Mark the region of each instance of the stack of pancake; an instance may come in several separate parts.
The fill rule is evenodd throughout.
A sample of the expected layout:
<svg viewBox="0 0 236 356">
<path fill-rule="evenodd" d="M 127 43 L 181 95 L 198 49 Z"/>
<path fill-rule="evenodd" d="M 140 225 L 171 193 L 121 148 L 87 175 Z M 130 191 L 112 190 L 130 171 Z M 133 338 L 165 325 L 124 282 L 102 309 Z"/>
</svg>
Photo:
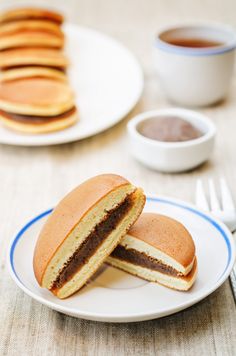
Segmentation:
<svg viewBox="0 0 236 356">
<path fill-rule="evenodd" d="M 61 26 L 63 22 L 63 17 L 58 13 L 39 8 L 21 8 L 3 12 L 0 17 L 0 119 L 7 127 L 26 133 L 44 133 L 63 129 L 73 124 L 77 121 L 77 113 L 74 101 L 74 95 L 68 83 L 65 72 L 69 62 L 63 52 L 64 40 L 64 36 Z"/>
</svg>

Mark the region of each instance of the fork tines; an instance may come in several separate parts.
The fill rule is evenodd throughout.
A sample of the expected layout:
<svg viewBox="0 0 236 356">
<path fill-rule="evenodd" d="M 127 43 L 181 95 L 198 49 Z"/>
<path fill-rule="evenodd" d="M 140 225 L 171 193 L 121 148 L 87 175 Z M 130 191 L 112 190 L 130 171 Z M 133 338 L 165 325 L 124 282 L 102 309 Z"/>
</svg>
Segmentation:
<svg viewBox="0 0 236 356">
<path fill-rule="evenodd" d="M 203 184 L 203 181 L 200 179 L 197 180 L 196 193 L 196 205 L 204 210 L 208 211 L 211 210 L 214 214 L 214 212 L 225 211 L 235 211 L 235 207 L 233 199 L 228 186 L 226 182 L 225 178 L 221 177 L 219 180 L 220 192 L 220 200 L 218 197 L 215 184 L 212 178 L 208 179 L 209 195 L 209 197 L 210 205 L 209 205 Z"/>
</svg>

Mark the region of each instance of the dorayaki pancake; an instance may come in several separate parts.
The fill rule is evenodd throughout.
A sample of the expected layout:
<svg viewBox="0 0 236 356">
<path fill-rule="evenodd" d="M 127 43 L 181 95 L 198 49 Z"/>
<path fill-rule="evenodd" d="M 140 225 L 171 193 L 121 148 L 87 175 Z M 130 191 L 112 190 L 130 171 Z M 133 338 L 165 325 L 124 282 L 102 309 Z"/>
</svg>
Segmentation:
<svg viewBox="0 0 236 356">
<path fill-rule="evenodd" d="M 0 68 L 5 69 L 15 67 L 36 65 L 43 66 L 65 69 L 68 64 L 68 60 L 64 54 L 60 51 L 56 49 L 46 48 L 41 48 L 33 47 L 31 48 L 27 48 L 11 49 L 0 52 Z"/>
<path fill-rule="evenodd" d="M 151 213 L 143 213 L 137 221 L 131 228 L 128 233 L 108 258 L 107 262 L 113 266 L 150 281 L 159 283 L 171 288 L 179 290 L 186 290 L 190 289 L 196 279 L 197 267 L 197 262 L 195 254 L 195 246 L 192 237 L 184 226 L 179 222 L 169 217 L 163 215 Z"/>
<path fill-rule="evenodd" d="M 0 50 L 4 50 L 12 48 L 27 47 L 43 47 L 56 48 L 61 49 L 64 45 L 64 38 L 51 33 L 39 30 L 20 30 L 16 33 L 0 35 Z"/>
<path fill-rule="evenodd" d="M 63 20 L 64 20 L 62 15 L 55 11 L 50 10 L 42 8 L 32 7 L 33 8 L 27 7 L 24 8 L 20 7 L 22 8 L 17 8 L 10 10 L 5 11 L 0 14 L 0 23 L 13 21 L 28 20 L 33 19 L 42 20 L 46 20 L 54 22 L 58 24 L 62 24 Z"/>
<path fill-rule="evenodd" d="M 20 31 L 28 30 L 32 30 L 33 31 L 38 30 L 42 31 L 56 35 L 61 38 L 65 38 L 63 32 L 58 24 L 45 20 L 27 20 L 25 21 L 16 21 L 8 23 L 4 23 L 0 24 L 0 37 L 4 35 L 16 34 Z"/>
<path fill-rule="evenodd" d="M 55 208 L 42 228 L 35 247 L 33 260 L 33 264 L 35 276 L 40 286 L 48 289 L 59 298 L 65 298 L 71 295 L 81 288 L 98 269 L 106 258 L 116 246 L 140 214 L 145 203 L 145 197 L 142 190 L 134 186 L 124 178 L 120 176 L 112 174 L 104 174 L 92 178 L 84 182 L 63 198 Z"/>
<path fill-rule="evenodd" d="M 59 115 L 71 109 L 74 105 L 74 98 L 73 93 L 68 84 L 48 78 L 29 78 L 25 79 L 20 79 L 12 81 L 0 82 L 0 109 L 12 113 L 37 116 L 52 116 Z"/>
<path fill-rule="evenodd" d="M 0 82 L 9 81 L 24 78 L 50 78 L 56 80 L 58 80 L 64 82 L 68 82 L 68 79 L 66 75 L 61 71 L 56 69 L 44 67 L 37 66 L 33 66 L 31 67 L 25 67 L 13 69 L 6 70 L 0 72 Z"/>
<path fill-rule="evenodd" d="M 52 132 L 64 129 L 76 123 L 78 119 L 78 115 L 77 111 L 75 107 L 62 114 L 55 116 L 47 117 L 33 116 L 21 115 L 10 113 L 0 110 L 0 121 L 9 128 L 23 133 L 38 134 Z"/>
</svg>

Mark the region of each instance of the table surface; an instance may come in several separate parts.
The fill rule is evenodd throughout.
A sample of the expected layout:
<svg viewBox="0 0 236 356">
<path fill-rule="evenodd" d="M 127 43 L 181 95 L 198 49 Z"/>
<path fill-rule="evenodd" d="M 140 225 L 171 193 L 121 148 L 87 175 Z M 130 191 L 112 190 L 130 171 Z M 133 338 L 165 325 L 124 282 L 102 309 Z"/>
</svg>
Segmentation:
<svg viewBox="0 0 236 356">
<path fill-rule="evenodd" d="M 33 300 L 18 289 L 9 276 L 5 261 L 6 249 L 9 241 L 19 228 L 30 218 L 54 205 L 69 190 L 90 176 L 106 172 L 114 172 L 125 176 L 135 183 L 142 186 L 146 191 L 175 197 L 189 201 L 193 200 L 196 179 L 200 177 L 206 179 L 224 174 L 236 195 L 235 181 L 236 177 L 235 151 L 236 111 L 236 91 L 234 85 L 225 101 L 216 106 L 200 110 L 211 118 L 216 124 L 219 132 L 213 157 L 210 162 L 191 172 L 180 174 L 163 174 L 148 170 L 132 159 L 127 150 L 126 124 L 130 117 L 145 110 L 170 106 L 162 92 L 154 72 L 152 61 L 152 42 L 154 33 L 159 27 L 187 20 L 208 20 L 221 21 L 234 25 L 236 6 L 234 0 L 217 1 L 211 0 L 190 1 L 186 0 L 121 0 L 117 1 L 105 0 L 68 0 L 66 11 L 71 20 L 79 24 L 95 28 L 113 36 L 122 42 L 134 52 L 143 66 L 145 75 L 145 86 L 142 98 L 130 115 L 113 128 L 92 138 L 75 143 L 53 147 L 25 148 L 6 146 L 0 146 L 0 227 L 0 355 L 48 355 L 52 356 L 71 355 L 170 355 L 236 355 L 236 309 L 228 281 L 209 297 L 196 305 L 180 313 L 157 320 L 128 324 L 114 324 L 93 322 L 72 318 L 53 311 Z M 63 4 L 63 1 L 56 0 L 49 3 Z"/>
</svg>

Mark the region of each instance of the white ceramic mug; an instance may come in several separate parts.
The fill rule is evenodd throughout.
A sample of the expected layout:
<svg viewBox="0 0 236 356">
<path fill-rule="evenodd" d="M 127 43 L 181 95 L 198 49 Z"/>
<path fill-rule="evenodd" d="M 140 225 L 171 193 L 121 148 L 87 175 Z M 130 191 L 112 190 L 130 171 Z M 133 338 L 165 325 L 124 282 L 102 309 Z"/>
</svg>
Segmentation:
<svg viewBox="0 0 236 356">
<path fill-rule="evenodd" d="M 189 106 L 204 106 L 212 104 L 222 99 L 226 96 L 233 75 L 234 59 L 234 51 L 236 47 L 236 35 L 233 29 L 224 25 L 207 25 L 199 24 L 197 25 L 189 25 L 170 28 L 160 32 L 157 37 L 155 43 L 155 65 L 164 90 L 170 100 L 182 105 Z M 220 42 L 220 46 L 194 48 L 174 45 L 168 42 L 179 38 L 184 39 L 193 39 L 195 38 L 210 41 Z"/>
</svg>

